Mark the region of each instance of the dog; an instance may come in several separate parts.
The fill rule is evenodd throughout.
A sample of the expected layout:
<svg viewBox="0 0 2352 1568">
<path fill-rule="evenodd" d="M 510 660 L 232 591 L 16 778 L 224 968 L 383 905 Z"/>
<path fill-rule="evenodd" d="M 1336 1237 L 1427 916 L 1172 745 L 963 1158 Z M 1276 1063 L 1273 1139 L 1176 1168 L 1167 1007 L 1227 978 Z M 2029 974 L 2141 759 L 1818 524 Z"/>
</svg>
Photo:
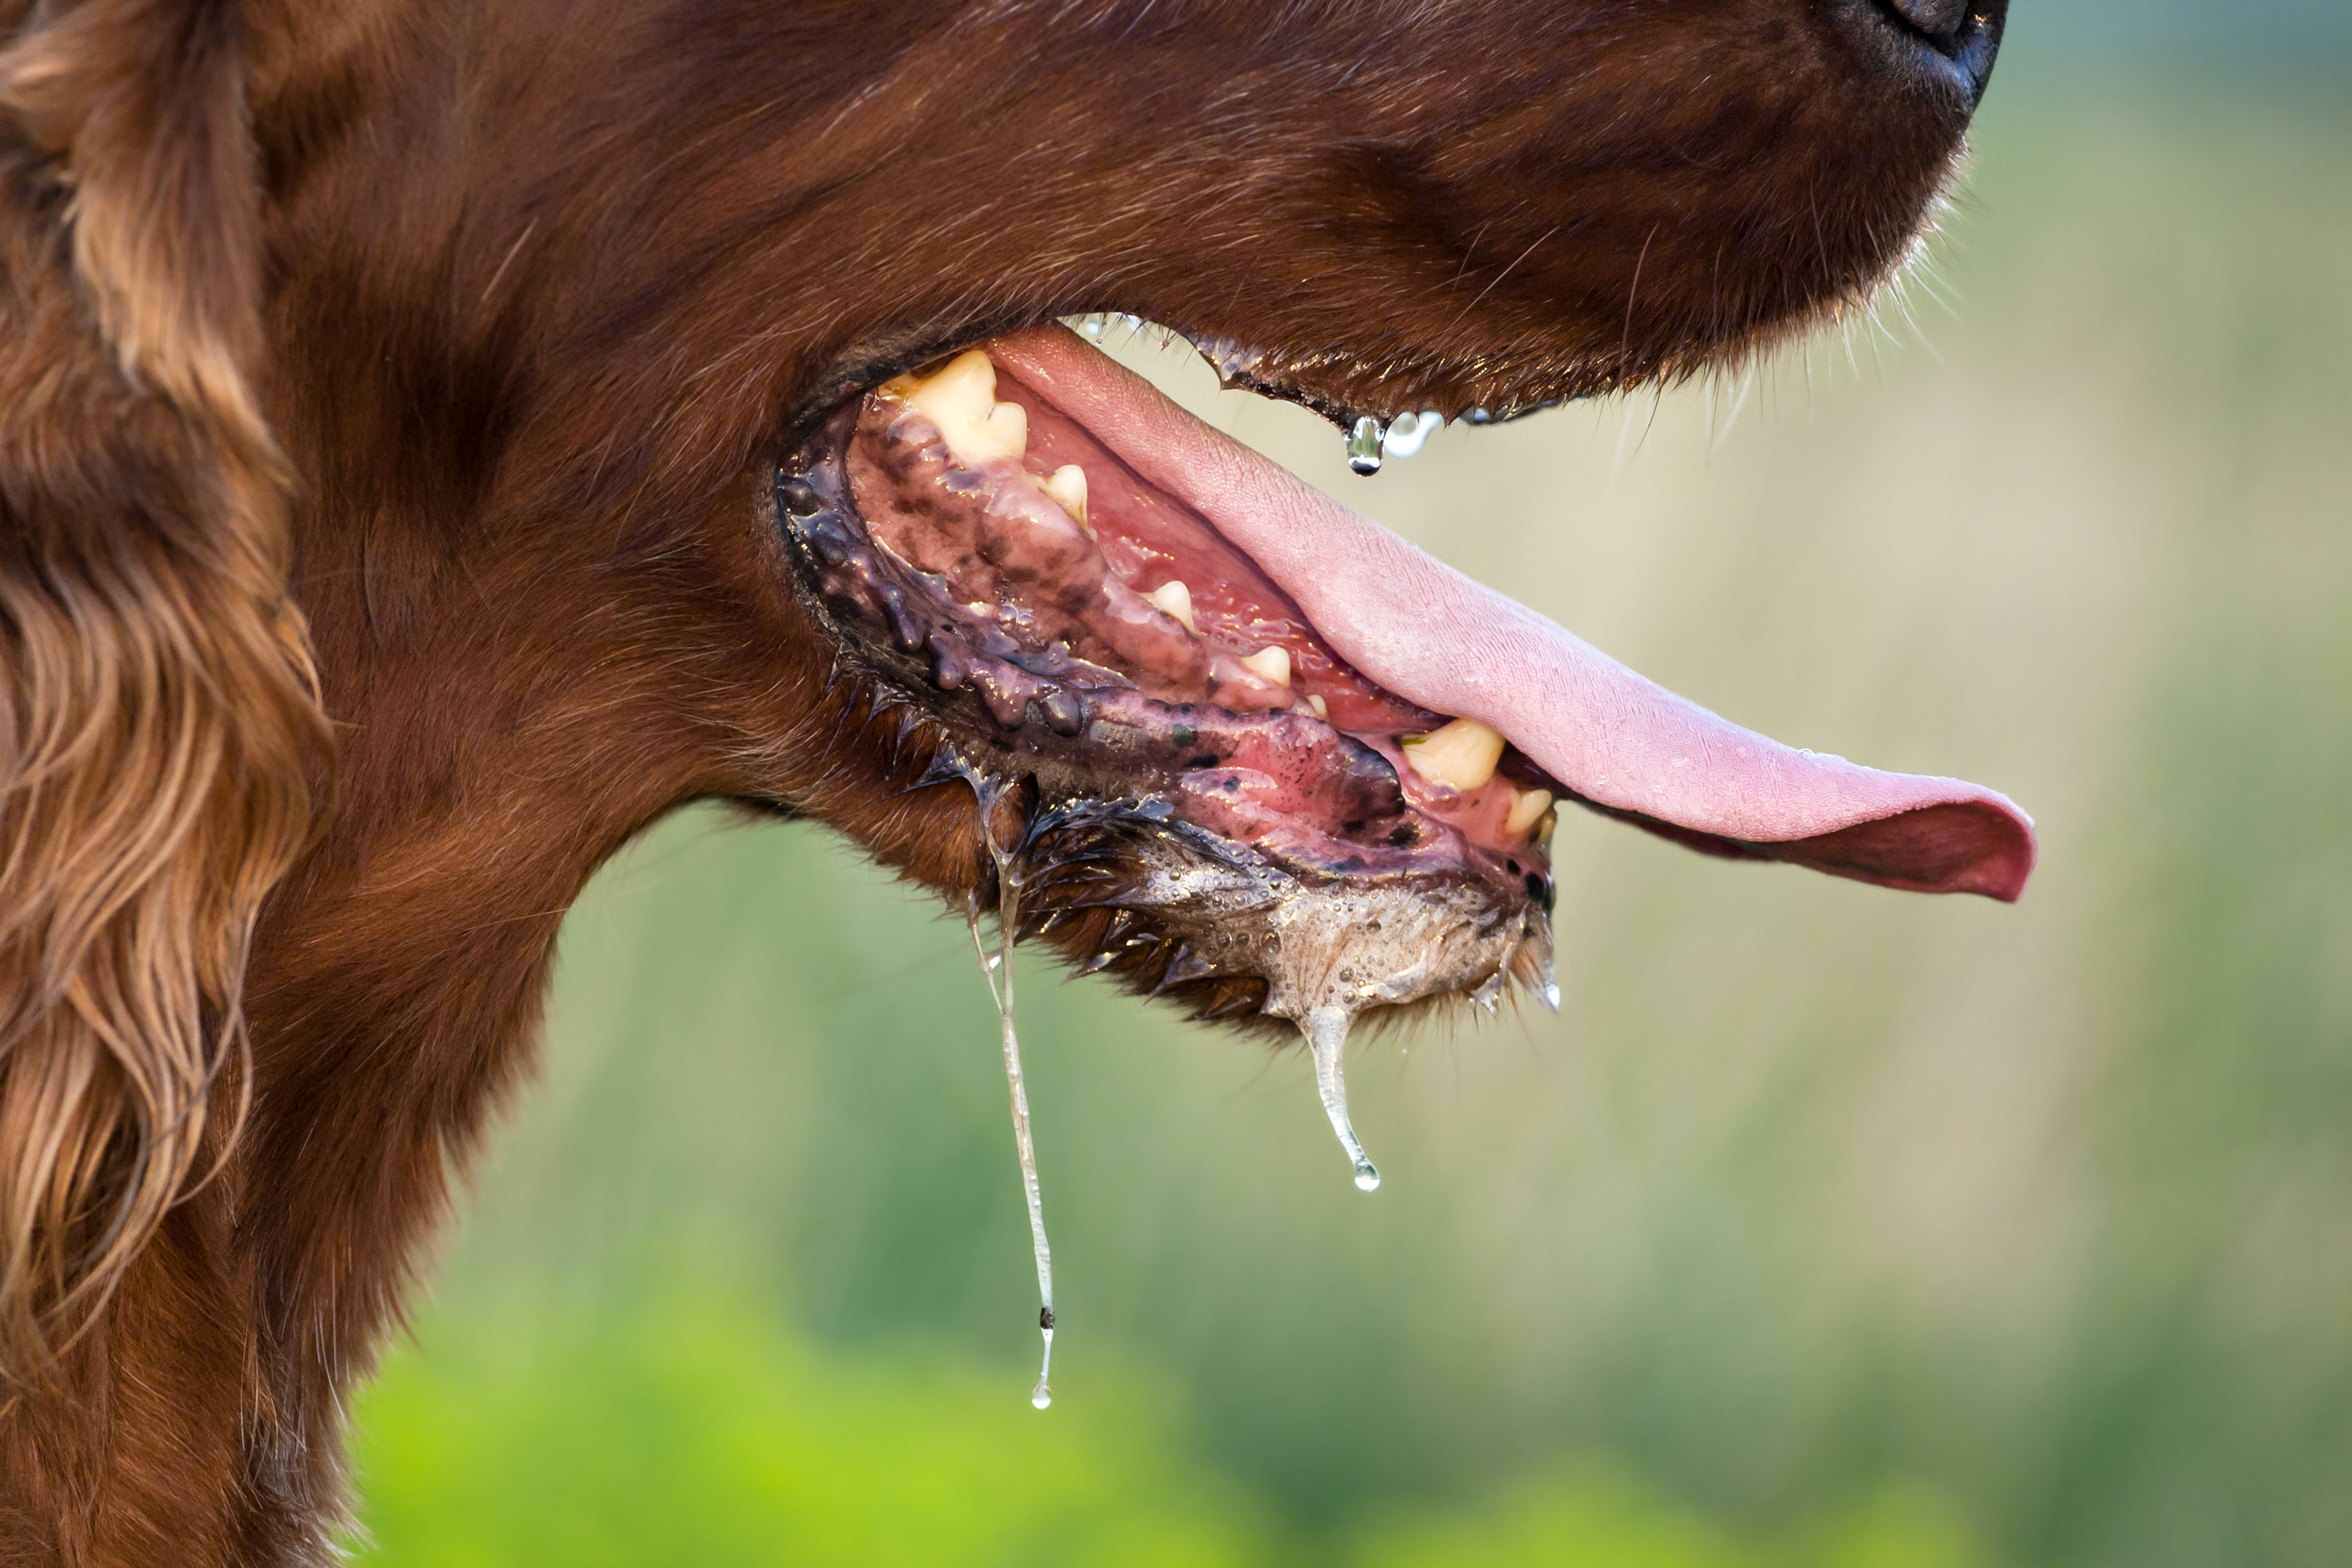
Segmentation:
<svg viewBox="0 0 2352 1568">
<path fill-rule="evenodd" d="M 1349 1023 L 1549 983 L 1550 820 L 1573 803 L 1732 858 L 1779 859 L 1908 889 L 2016 897 L 2034 855 L 2030 824 L 1991 791 L 1789 752 L 1674 698 L 1180 416 L 1056 321 L 1129 312 L 1190 337 L 1228 382 L 1328 415 L 1367 467 L 1407 410 L 1481 421 L 1734 365 L 1871 300 L 1929 226 L 1998 49 L 2007 0 L 0 0 L 0 1558 L 26 1564 L 322 1564 L 345 1511 L 341 1427 L 488 1121 L 528 1071 L 558 922 L 598 863 L 663 815 L 696 799 L 823 821 L 961 909 L 1202 1017 L 1307 1037 L 1333 1056 Z"/>
</svg>

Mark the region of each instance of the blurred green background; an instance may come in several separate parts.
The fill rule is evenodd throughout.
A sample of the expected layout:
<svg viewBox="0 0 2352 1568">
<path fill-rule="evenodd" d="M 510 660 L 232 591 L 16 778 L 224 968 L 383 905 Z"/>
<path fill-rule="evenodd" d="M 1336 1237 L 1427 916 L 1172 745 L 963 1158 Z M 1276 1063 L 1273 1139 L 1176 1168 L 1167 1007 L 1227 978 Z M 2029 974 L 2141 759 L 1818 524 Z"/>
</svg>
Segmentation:
<svg viewBox="0 0 2352 1568">
<path fill-rule="evenodd" d="M 366 1564 L 1593 1564 L 1906 1568 L 2340 1564 L 2352 1558 L 2352 92 L 2340 11 L 2220 11 L 2025 3 L 1982 119 L 1969 186 L 1908 304 L 1756 378 L 1439 437 L 1371 482 L 1346 476 L 1334 433 L 1297 411 L 1213 396 L 1196 362 L 1159 360 L 1170 384 L 1255 444 L 1683 692 L 1792 742 L 2002 786 L 2040 817 L 2045 860 L 2021 906 L 1909 898 L 1782 868 L 1712 863 L 1591 817 L 1560 826 L 1562 1011 L 1359 1049 L 1356 1120 L 1388 1180 L 1372 1198 L 1352 1189 L 1301 1059 L 1194 1030 L 1028 961 L 1023 1020 L 1062 1316 L 1053 1410 L 1032 1412 L 1034 1291 L 992 1016 L 962 931 L 819 830 L 677 818 L 605 870 L 565 924 L 543 1079 L 500 1137 L 408 1344 L 357 1404 Z"/>
</svg>

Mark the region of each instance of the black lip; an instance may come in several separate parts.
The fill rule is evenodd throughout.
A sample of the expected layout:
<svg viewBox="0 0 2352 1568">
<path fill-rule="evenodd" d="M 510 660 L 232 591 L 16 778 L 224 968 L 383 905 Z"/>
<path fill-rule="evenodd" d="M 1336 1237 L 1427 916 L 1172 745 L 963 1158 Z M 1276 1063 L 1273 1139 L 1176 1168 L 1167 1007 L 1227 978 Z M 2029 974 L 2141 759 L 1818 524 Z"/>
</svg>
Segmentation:
<svg viewBox="0 0 2352 1568">
<path fill-rule="evenodd" d="M 1050 322 L 1098 314 L 1120 320 L 1130 312 L 1056 310 L 1036 317 L 1004 317 L 969 321 L 947 331 L 929 326 L 883 329 L 857 340 L 833 359 L 810 382 L 780 423 L 775 457 L 798 449 L 846 404 L 897 375 L 936 362 L 997 337 Z M 1385 425 L 1402 409 L 1375 409 L 1345 404 L 1324 396 L 1292 374 L 1235 373 L 1229 363 L 1221 363 L 1217 348 L 1231 340 L 1137 317 L 1193 346 L 1217 373 L 1223 385 L 1304 407 L 1345 432 L 1366 416 Z M 1457 416 L 1474 426 L 1498 423 L 1559 405 L 1569 399 L 1553 398 L 1499 406 L 1462 409 Z M 1263 357 L 1289 370 L 1300 362 L 1298 356 L 1271 352 Z"/>
<path fill-rule="evenodd" d="M 1118 692 L 1099 692 L 1057 714 L 1048 704 L 1030 703 L 1014 721 L 990 706 L 971 679 L 943 687 L 923 651 L 938 641 L 908 618 L 892 595 L 908 585 L 884 570 L 851 495 L 842 460 L 855 401 L 840 401 L 779 464 L 772 482 L 793 595 L 835 650 L 837 675 L 846 679 L 843 722 L 861 710 L 895 725 L 887 773 L 893 788 L 908 795 L 935 787 L 969 786 L 982 797 L 982 820 L 995 825 L 993 801 L 1007 791 L 1022 792 L 1019 841 L 998 859 L 1016 867 L 1023 888 L 1020 937 L 1046 937 L 1085 973 L 1109 970 L 1130 990 L 1175 1002 L 1196 1018 L 1287 1030 L 1309 981 L 1324 985 L 1331 975 L 1315 967 L 1315 952 L 1355 954 L 1365 980 L 1350 1004 L 1380 1016 L 1460 994 L 1490 1010 L 1515 987 L 1551 1003 L 1548 850 L 1475 848 L 1455 839 L 1427 840 L 1392 768 L 1376 751 L 1328 730 L 1283 742 L 1329 750 L 1321 834 L 1270 849 L 1223 837 L 1212 826 L 1190 820 L 1178 786 L 1246 742 L 1254 720 L 1210 705 L 1160 705 L 1140 723 Z M 940 351 L 916 348 L 846 357 L 818 384 L 872 375 L 894 363 L 920 364 Z M 1424 847 L 1459 850 L 1436 860 L 1421 860 Z"/>
</svg>

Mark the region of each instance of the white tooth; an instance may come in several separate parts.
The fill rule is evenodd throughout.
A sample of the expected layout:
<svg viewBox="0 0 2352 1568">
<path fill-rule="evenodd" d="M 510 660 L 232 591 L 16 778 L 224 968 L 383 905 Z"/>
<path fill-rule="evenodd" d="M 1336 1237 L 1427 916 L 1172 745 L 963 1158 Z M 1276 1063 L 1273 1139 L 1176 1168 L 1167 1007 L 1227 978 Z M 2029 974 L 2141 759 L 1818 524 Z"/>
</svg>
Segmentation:
<svg viewBox="0 0 2352 1568">
<path fill-rule="evenodd" d="M 1188 632 L 1198 635 L 1198 629 L 1188 587 L 1182 581 L 1172 579 L 1147 596 L 1150 603 L 1183 626 Z"/>
<path fill-rule="evenodd" d="M 1082 468 L 1075 464 L 1067 464 L 1057 468 L 1041 483 L 1040 488 L 1047 497 L 1055 501 L 1091 535 L 1087 514 L 1087 489 L 1086 475 Z"/>
<path fill-rule="evenodd" d="M 1280 646 L 1271 646 L 1238 661 L 1262 679 L 1272 684 L 1287 687 L 1291 680 L 1291 661 L 1287 650 Z"/>
<path fill-rule="evenodd" d="M 1472 719 L 1456 719 L 1419 740 L 1403 742 L 1405 756 L 1416 772 L 1431 782 L 1465 792 L 1482 786 L 1493 777 L 1504 746 L 1503 737 L 1489 726 Z"/>
<path fill-rule="evenodd" d="M 939 428 L 952 458 L 970 468 L 998 458 L 1023 457 L 1026 448 L 1026 414 L 1020 405 L 994 400 L 995 369 L 985 353 L 976 349 L 964 352 L 929 378 L 898 377 L 885 388 L 897 393 L 910 409 L 925 416 Z"/>
<path fill-rule="evenodd" d="M 985 426 L 988 438 L 995 444 L 995 450 L 988 455 L 1017 458 L 1026 456 L 1026 411 L 1021 405 L 1001 401 L 993 405 Z"/>
<path fill-rule="evenodd" d="M 1306 700 L 1307 704 L 1318 718 L 1328 721 L 1328 705 L 1324 698 L 1318 695 L 1310 694 Z"/>
<path fill-rule="evenodd" d="M 1512 802 L 1505 821 L 1505 833 L 1514 837 L 1526 833 L 1535 826 L 1551 807 L 1553 797 L 1549 791 L 1540 789 L 1521 791 L 1515 788 Z"/>
</svg>

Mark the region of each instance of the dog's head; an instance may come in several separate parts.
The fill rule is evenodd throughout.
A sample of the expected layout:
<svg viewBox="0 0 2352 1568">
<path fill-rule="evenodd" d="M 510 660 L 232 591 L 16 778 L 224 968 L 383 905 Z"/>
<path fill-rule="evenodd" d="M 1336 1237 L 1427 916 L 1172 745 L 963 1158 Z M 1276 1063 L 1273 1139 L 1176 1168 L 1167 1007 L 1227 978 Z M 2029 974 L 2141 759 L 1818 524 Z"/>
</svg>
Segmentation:
<svg viewBox="0 0 2352 1568">
<path fill-rule="evenodd" d="M 1392 1009 L 1548 978 L 1551 809 L 1582 803 L 1722 854 L 1790 860 L 1902 887 L 2015 896 L 2032 857 L 2023 819 L 1990 792 L 1787 752 L 1675 700 L 1193 424 L 1055 321 L 1127 312 L 1189 336 L 1232 383 L 1327 414 L 1368 465 L 1429 412 L 1481 421 L 1735 363 L 1867 300 L 1918 244 L 1992 63 L 2006 3 L 1949 0 L 994 0 L 969 3 L 92 0 L 1 13 L 8 292 L 0 300 L 0 612 L 11 703 L 0 715 L 0 1038 L 9 1300 L 52 1312 L 97 1289 L 192 1170 L 258 901 L 295 857 L 322 762 L 294 597 L 313 631 L 324 711 L 344 725 L 335 815 L 289 899 L 315 921 L 278 981 L 330 984 L 336 959 L 460 920 L 454 868 L 508 866 L 532 900 L 565 899 L 594 858 L 680 800 L 715 796 L 827 820 L 912 876 L 1198 1014 L 1239 1021 Z"/>
</svg>

